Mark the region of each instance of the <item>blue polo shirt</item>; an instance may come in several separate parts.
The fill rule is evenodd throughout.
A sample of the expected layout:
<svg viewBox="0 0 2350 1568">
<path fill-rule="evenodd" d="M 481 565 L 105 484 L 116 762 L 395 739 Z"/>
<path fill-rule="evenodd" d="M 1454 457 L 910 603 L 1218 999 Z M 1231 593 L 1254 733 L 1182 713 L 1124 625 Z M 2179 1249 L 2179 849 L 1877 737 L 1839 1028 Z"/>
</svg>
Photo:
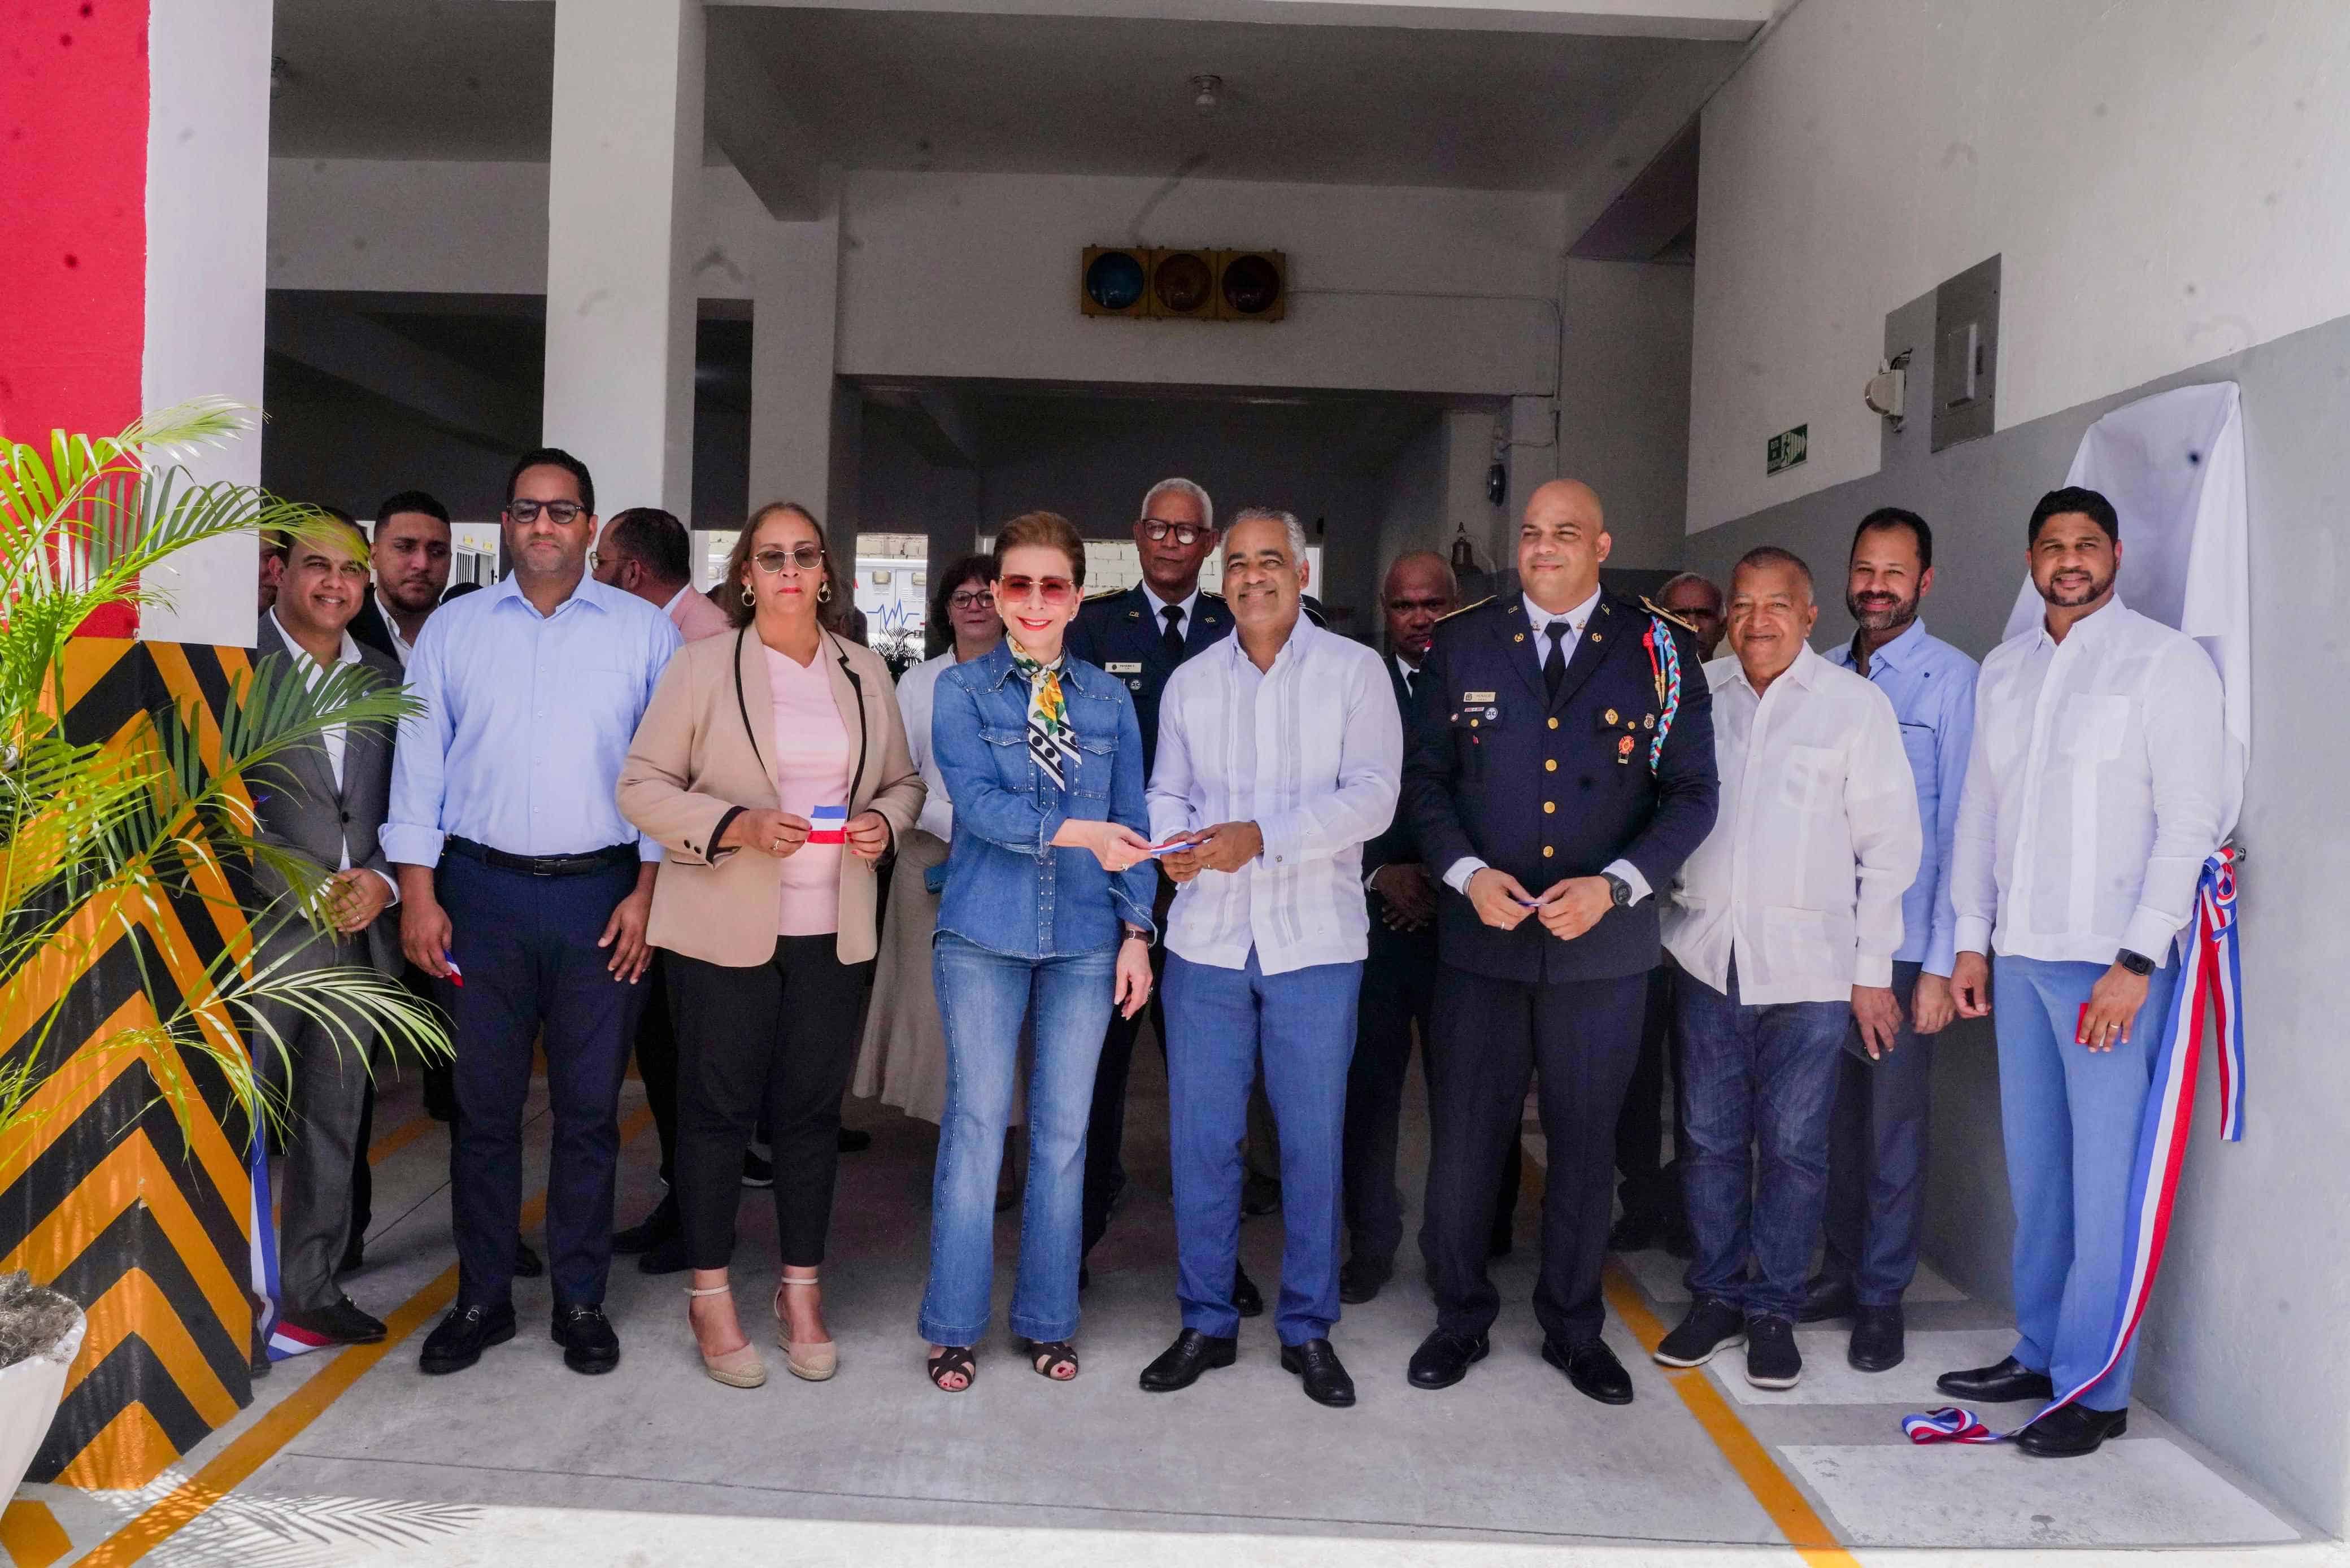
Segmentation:
<svg viewBox="0 0 2350 1568">
<path fill-rule="evenodd" d="M 1955 922 L 1950 883 L 1960 796 L 1970 750 L 1978 662 L 1952 646 L 1929 635 L 1919 619 L 1870 656 L 1866 677 L 1892 701 L 1918 798 L 1923 847 L 1917 878 L 1905 894 L 1902 909 L 1905 939 L 1895 961 L 1920 963 L 1926 972 L 1948 977 L 1955 961 Z M 1851 644 L 1832 650 L 1824 657 L 1845 669 L 1857 668 Z"/>
</svg>

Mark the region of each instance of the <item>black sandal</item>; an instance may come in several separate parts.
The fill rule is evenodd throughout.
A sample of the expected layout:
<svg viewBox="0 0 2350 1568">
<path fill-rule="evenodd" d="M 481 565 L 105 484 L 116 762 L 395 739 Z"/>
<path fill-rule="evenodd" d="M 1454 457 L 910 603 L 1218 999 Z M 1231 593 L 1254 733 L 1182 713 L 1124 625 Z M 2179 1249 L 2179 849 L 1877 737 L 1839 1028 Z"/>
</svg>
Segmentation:
<svg viewBox="0 0 2350 1568">
<path fill-rule="evenodd" d="M 1079 1372 L 1078 1357 L 1072 1345 L 1065 1340 L 1042 1342 L 1023 1338 L 1022 1348 L 1030 1358 L 1033 1370 L 1048 1380 L 1062 1383 L 1073 1381 Z M 1055 1376 L 1053 1368 L 1065 1363 L 1069 1369 L 1066 1376 Z"/>
<path fill-rule="evenodd" d="M 928 1358 L 927 1366 L 930 1378 L 941 1391 L 951 1394 L 967 1391 L 975 1381 L 975 1362 L 970 1347 L 949 1346 L 941 1349 L 938 1354 Z M 944 1376 L 960 1373 L 965 1380 L 961 1388 L 947 1387 L 942 1381 Z"/>
</svg>

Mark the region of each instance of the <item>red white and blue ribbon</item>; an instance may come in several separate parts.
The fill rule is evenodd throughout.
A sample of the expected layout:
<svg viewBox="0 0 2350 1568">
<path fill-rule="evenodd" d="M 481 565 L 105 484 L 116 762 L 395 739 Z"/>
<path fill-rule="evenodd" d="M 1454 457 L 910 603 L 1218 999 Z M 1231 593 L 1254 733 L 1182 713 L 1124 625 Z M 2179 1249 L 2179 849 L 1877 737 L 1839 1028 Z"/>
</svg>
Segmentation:
<svg viewBox="0 0 2350 1568">
<path fill-rule="evenodd" d="M 258 1320 L 267 1357 L 272 1363 L 329 1346 L 328 1343 L 283 1322 L 278 1246 L 265 1129 L 255 1125 L 248 1160 L 251 1233 L 249 1288 L 258 1305 Z"/>
<path fill-rule="evenodd" d="M 1648 655 L 1660 711 L 1649 751 L 1648 763 L 1653 774 L 1659 768 L 1662 750 L 1675 720 L 1682 693 L 1682 680 L 1676 643 L 1664 619 L 1652 614 L 1650 627 L 1642 639 Z"/>
<path fill-rule="evenodd" d="M 811 828 L 806 843 L 817 845 L 845 843 L 845 830 L 848 815 L 847 806 L 840 805 L 814 806 L 809 812 Z"/>
<path fill-rule="evenodd" d="M 2034 1414 L 2033 1422 L 2077 1400 L 2119 1364 L 2143 1319 L 2171 1230 L 2177 1188 L 2189 1139 L 2198 1073 L 2208 1018 L 2218 1024 L 2212 1044 L 2220 1078 L 2220 1134 L 2227 1142 L 2242 1139 L 2244 1053 L 2241 1011 L 2241 969 L 2236 920 L 2236 847 L 2225 845 L 2205 863 L 2197 889 L 2192 929 L 2182 934 L 2182 969 L 2157 1052 L 2130 1182 L 2124 1264 L 2108 1353 L 2096 1372 Z M 1904 1418 L 1902 1430 L 1915 1443 L 1996 1443 L 2016 1435 L 1991 1431 L 1972 1411 L 1950 1406 Z"/>
</svg>

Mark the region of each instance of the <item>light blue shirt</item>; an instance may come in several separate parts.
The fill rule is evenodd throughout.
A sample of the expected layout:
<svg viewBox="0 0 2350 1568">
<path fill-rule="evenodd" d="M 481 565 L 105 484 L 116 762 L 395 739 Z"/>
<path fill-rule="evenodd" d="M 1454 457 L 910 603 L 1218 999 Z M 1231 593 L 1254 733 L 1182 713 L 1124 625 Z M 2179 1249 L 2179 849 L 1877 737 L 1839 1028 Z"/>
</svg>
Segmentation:
<svg viewBox="0 0 2350 1568">
<path fill-rule="evenodd" d="M 1885 693 L 1894 707 L 1918 799 L 1922 844 L 1918 877 L 1902 898 L 1904 940 L 1894 960 L 1920 963 L 1925 971 L 1948 978 L 1955 961 L 1956 919 L 1950 890 L 1960 798 L 1971 745 L 1978 663 L 1953 646 L 1929 635 L 1920 619 L 1871 655 L 1866 677 Z M 1850 644 L 1824 656 L 1844 669 L 1856 668 Z"/>
<path fill-rule="evenodd" d="M 662 851 L 619 815 L 614 792 L 626 753 L 660 675 L 681 641 L 668 616 L 644 599 L 585 576 L 552 616 L 541 616 L 512 578 L 440 607 L 427 621 L 405 666 L 407 690 L 424 708 L 400 724 L 388 815 L 379 841 L 390 862 L 430 867 L 439 864 L 445 838 L 454 834 L 510 855 L 573 855 L 634 842 L 643 860 L 659 861 Z"/>
</svg>

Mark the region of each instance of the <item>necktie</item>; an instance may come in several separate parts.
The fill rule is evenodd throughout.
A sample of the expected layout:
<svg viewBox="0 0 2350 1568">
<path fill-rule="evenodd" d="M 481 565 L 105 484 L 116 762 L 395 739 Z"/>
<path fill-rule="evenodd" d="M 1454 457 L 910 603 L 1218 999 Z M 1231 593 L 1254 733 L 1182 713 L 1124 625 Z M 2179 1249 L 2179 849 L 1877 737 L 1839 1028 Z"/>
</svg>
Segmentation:
<svg viewBox="0 0 2350 1568">
<path fill-rule="evenodd" d="M 1183 611 L 1180 606 L 1169 605 L 1160 611 L 1165 625 L 1161 639 L 1163 648 L 1170 659 L 1180 662 L 1183 657 L 1185 645 L 1180 625 Z"/>
<path fill-rule="evenodd" d="M 1402 677 L 1407 701 L 1416 698 L 1416 686 L 1417 670 L 1408 670 L 1403 672 Z"/>
<path fill-rule="evenodd" d="M 1565 680 L 1566 661 L 1562 647 L 1563 640 L 1573 629 L 1565 620 L 1553 620 L 1544 629 L 1544 634 L 1550 640 L 1550 649 L 1542 667 L 1548 694 L 1555 699 Z"/>
</svg>

